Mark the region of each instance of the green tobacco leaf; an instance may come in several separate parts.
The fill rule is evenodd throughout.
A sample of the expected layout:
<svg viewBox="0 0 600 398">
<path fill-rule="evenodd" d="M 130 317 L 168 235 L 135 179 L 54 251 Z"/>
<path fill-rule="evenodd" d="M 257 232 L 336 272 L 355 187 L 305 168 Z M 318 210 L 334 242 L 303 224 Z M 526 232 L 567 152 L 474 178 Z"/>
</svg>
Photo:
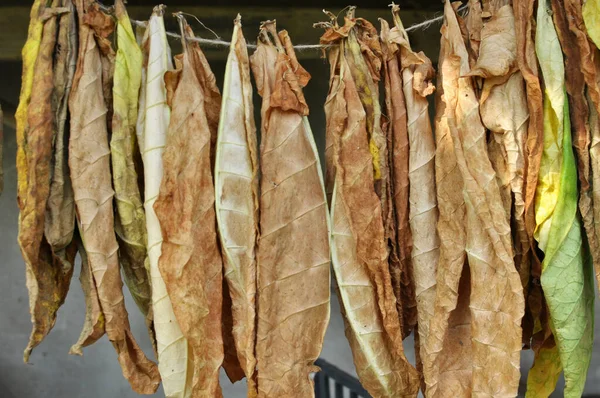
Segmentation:
<svg viewBox="0 0 600 398">
<path fill-rule="evenodd" d="M 556 340 L 560 361 L 564 371 L 566 384 L 564 397 L 579 397 L 582 393 L 591 357 L 593 338 L 594 296 L 591 263 L 588 249 L 582 238 L 581 223 L 577 209 L 578 200 L 577 171 L 572 145 L 569 109 L 565 94 L 564 68 L 560 46 L 546 3 L 542 1 L 539 5 L 536 38 L 536 48 L 546 87 L 544 102 L 544 147 L 538 191 L 539 195 L 536 205 L 537 238 L 545 255 L 542 267 L 541 284 L 546 297 L 551 319 L 551 328 Z M 556 377 L 547 378 L 556 372 L 556 356 L 542 350 L 537 357 L 528 382 L 528 396 L 547 396 L 548 383 L 539 381 L 544 379 L 555 384 Z M 551 175 L 559 171 L 558 176 Z"/>
<path fill-rule="evenodd" d="M 589 36 L 596 45 L 596 46 L 600 48 L 600 0 L 586 0 L 583 6 L 583 17 L 587 32 Z"/>
</svg>

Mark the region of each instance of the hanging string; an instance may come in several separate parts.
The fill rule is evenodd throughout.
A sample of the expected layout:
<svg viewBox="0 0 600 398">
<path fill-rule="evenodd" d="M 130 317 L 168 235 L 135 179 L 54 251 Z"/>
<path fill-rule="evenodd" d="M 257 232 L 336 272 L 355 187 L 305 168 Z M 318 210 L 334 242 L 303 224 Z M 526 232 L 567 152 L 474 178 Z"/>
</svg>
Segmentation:
<svg viewBox="0 0 600 398">
<path fill-rule="evenodd" d="M 196 42 L 210 46 L 219 47 L 230 47 L 231 42 L 220 39 L 212 30 L 208 28 L 196 17 L 192 15 L 202 26 L 217 36 L 217 38 L 212 39 L 197 37 L 188 37 L 187 40 Z M 416 24 L 412 25 L 405 29 L 408 32 L 419 30 L 426 30 L 435 23 L 443 20 L 443 14 Z M 332 45 L 314 44 L 301 44 L 292 46 L 297 50 L 301 52 L 307 50 L 316 50 L 330 47 Z M 133 25 L 145 28 L 148 22 L 131 19 L 130 20 Z M 180 39 L 183 37 L 179 34 L 168 31 L 167 30 L 166 35 L 173 38 Z M 100 8 L 107 12 L 111 12 L 112 7 L 108 7 L 99 2 L 98 3 Z M 467 9 L 467 5 L 465 4 L 457 9 L 458 13 Z M 253 49 L 257 47 L 255 43 L 247 43 L 247 47 Z"/>
</svg>

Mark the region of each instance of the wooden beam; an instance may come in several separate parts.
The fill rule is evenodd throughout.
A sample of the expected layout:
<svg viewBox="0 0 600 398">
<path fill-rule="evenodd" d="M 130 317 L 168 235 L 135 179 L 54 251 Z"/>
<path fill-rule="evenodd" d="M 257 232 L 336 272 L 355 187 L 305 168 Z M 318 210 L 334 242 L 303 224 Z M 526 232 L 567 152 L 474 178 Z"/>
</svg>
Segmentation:
<svg viewBox="0 0 600 398">
<path fill-rule="evenodd" d="M 323 31 L 312 27 L 313 23 L 328 20 L 320 8 L 278 7 L 235 7 L 183 6 L 167 8 L 165 19 L 168 30 L 178 32 L 176 20 L 171 16 L 172 12 L 181 11 L 194 15 L 226 41 L 230 39 L 233 26 L 233 20 L 238 12 L 242 15 L 242 22 L 246 39 L 254 43 L 261 21 L 276 18 L 278 29 L 287 29 L 295 44 L 317 44 Z M 0 61 L 19 60 L 21 49 L 26 39 L 29 19 L 29 7 L 2 7 L 0 13 Z M 411 35 L 411 42 L 415 50 L 423 50 L 435 63 L 439 46 L 439 24 Z M 401 13 L 404 25 L 408 26 L 436 16 L 439 12 L 416 10 L 406 10 Z M 367 19 L 379 27 L 378 17 L 382 17 L 391 22 L 389 9 L 358 8 L 356 15 Z M 128 10 L 131 18 L 139 20 L 148 20 L 152 10 L 152 6 L 129 6 Z M 212 48 L 203 46 L 208 59 L 226 59 L 227 48 Z M 215 37 L 195 21 L 192 17 L 187 17 L 197 36 L 208 38 Z M 316 58 L 322 56 L 317 49 L 299 53 L 300 58 Z M 169 39 L 175 53 L 179 51 L 179 43 L 174 39 Z M 329 11 L 338 12 L 338 8 Z"/>
</svg>

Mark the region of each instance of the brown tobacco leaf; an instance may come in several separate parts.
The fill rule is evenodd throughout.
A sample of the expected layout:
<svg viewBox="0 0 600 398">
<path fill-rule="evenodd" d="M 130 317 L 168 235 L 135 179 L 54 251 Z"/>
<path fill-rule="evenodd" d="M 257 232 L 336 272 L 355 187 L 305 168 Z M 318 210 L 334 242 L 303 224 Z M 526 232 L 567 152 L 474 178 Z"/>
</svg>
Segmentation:
<svg viewBox="0 0 600 398">
<path fill-rule="evenodd" d="M 470 62 L 476 61 L 479 56 L 480 46 L 482 39 L 483 20 L 482 15 L 482 6 L 480 0 L 469 0 L 468 5 L 468 12 L 465 18 L 466 30 L 468 39 L 464 42 L 468 44 L 468 49 L 470 56 Z"/>
<path fill-rule="evenodd" d="M 88 24 L 93 30 L 96 37 L 96 41 L 101 54 L 102 72 L 102 88 L 104 100 L 107 108 L 107 127 L 110 139 L 112 132 L 113 108 L 113 102 L 112 98 L 113 94 L 113 79 L 115 67 L 115 52 L 112 46 L 111 36 L 113 35 L 115 28 L 115 19 L 101 11 L 99 4 L 94 2 L 84 15 L 84 22 Z"/>
<path fill-rule="evenodd" d="M 447 35 L 447 27 L 443 25 L 436 93 L 435 134 L 436 138 L 435 171 L 439 219 L 437 229 L 440 239 L 440 243 L 435 303 L 429 326 L 429 334 L 421 349 L 425 354 L 423 361 L 426 390 L 429 397 L 444 396 L 444 392 L 457 397 L 466 397 L 471 395 L 472 388 L 471 349 L 470 340 L 471 336 L 469 304 L 469 293 L 470 285 L 468 268 L 465 264 L 466 256 L 465 206 L 463 194 L 463 179 L 457 164 L 450 128 L 455 110 L 445 96 L 445 91 L 450 84 L 456 69 L 456 58 L 451 56 Z"/>
<path fill-rule="evenodd" d="M 498 142 L 493 136 L 488 138 L 487 145 L 488 156 L 496 175 L 495 178 L 499 188 L 502 201 L 507 220 L 511 218 L 512 201 L 510 181 L 510 176 L 507 163 L 507 154 L 501 142 Z"/>
<path fill-rule="evenodd" d="M 211 139 L 210 149 L 211 157 L 211 171 L 214 167 L 216 152 L 216 143 L 219 124 L 222 98 L 216 83 L 216 79 L 212 71 L 204 54 L 198 46 L 192 46 L 193 51 L 190 52 L 190 57 L 194 58 L 194 64 L 199 66 L 194 69 L 199 83 L 202 88 L 204 96 L 204 107 Z M 233 316 L 231 303 L 225 305 L 230 301 L 224 298 L 222 317 L 224 324 L 222 329 L 224 346 L 224 355 L 223 366 L 231 382 L 237 381 L 244 377 L 244 372 L 237 357 L 237 355 L 232 328 L 226 327 L 225 323 L 233 325 Z M 224 296 L 229 295 L 228 291 L 224 291 Z M 186 29 L 192 34 L 191 30 L 188 26 Z"/>
<path fill-rule="evenodd" d="M 173 92 L 170 105 L 172 112 L 163 156 L 164 172 L 158 197 L 154 205 L 163 235 L 162 254 L 159 260 L 159 268 L 166 285 L 179 326 L 190 347 L 193 363 L 192 396 L 222 397 L 219 381 L 219 369 L 223 360 L 223 342 L 221 324 L 222 300 L 222 262 L 217 243 L 211 161 L 211 136 L 204 107 L 204 91 L 198 78 L 205 66 L 198 62 L 200 49 L 197 43 L 183 39 L 183 54 L 180 71 L 173 79 L 165 80 Z M 178 15 L 182 36 L 193 37 L 193 33 L 182 16 Z"/>
<path fill-rule="evenodd" d="M 480 45 L 479 52 L 476 63 L 468 75 L 471 76 L 479 76 L 484 78 L 505 76 L 511 73 L 515 69 L 516 53 L 516 43 L 514 35 L 514 18 L 511 6 L 505 6 L 493 13 L 491 18 L 482 27 L 480 37 Z"/>
<path fill-rule="evenodd" d="M 404 337 L 408 336 L 417 323 L 417 304 L 415 295 L 414 274 L 411 260 L 412 240 L 409 222 L 409 148 L 407 114 L 404 96 L 400 61 L 402 59 L 398 45 L 390 40 L 390 29 L 388 23 L 381 18 L 381 35 L 385 56 L 385 78 L 386 102 L 391 134 L 390 140 L 391 144 L 390 152 L 392 201 L 396 219 L 394 224 L 396 228 L 393 235 L 396 239 L 399 267 L 390 267 L 397 302 L 398 311 L 403 324 L 402 332 Z"/>
<path fill-rule="evenodd" d="M 470 70 L 468 53 L 462 37 L 456 13 L 451 4 L 446 2 L 444 24 L 442 28 L 443 60 L 442 69 L 444 110 L 453 145 L 456 162 L 464 183 L 464 198 L 466 206 L 466 251 L 468 255 L 471 280 L 470 306 L 471 316 L 471 357 L 468 364 L 472 369 L 472 394 L 516 396 L 519 382 L 519 360 L 521 344 L 521 320 L 524 309 L 524 300 L 520 280 L 514 266 L 509 224 L 497 184 L 489 184 L 495 175 L 488 157 L 484 128 L 479 117 L 479 105 L 471 77 L 464 77 Z M 472 395 L 463 379 L 454 378 L 443 391 L 438 385 L 433 373 L 433 383 L 427 385 L 429 393 L 433 396 L 446 393 L 447 389 L 462 391 L 459 395 Z M 435 306 L 443 315 L 446 311 L 440 306 L 446 298 L 439 293 L 443 292 L 440 278 L 438 278 L 438 293 Z M 443 340 L 446 330 L 432 330 L 428 340 L 433 343 L 441 336 Z M 438 353 L 439 347 L 427 353 Z"/>
<path fill-rule="evenodd" d="M 576 43 L 578 51 L 571 49 L 567 52 L 563 50 L 567 55 L 567 92 L 576 91 L 579 97 L 579 84 L 576 79 L 570 82 L 569 74 L 577 75 L 581 72 L 588 89 L 586 93 L 589 98 L 587 100 L 589 108 L 589 125 L 584 121 L 582 126 L 580 121 L 574 122 L 575 112 L 581 117 L 584 113 L 579 108 L 582 104 L 582 100 L 577 100 L 577 109 L 573 109 L 575 98 L 570 102 L 571 118 L 576 134 L 574 142 L 578 153 L 578 163 L 580 183 L 580 209 L 590 244 L 595 271 L 596 279 L 600 282 L 600 252 L 599 248 L 600 230 L 600 181 L 598 181 L 600 170 L 598 141 L 595 137 L 599 134 L 598 130 L 597 115 L 600 110 L 600 52 L 588 38 L 584 26 L 582 6 L 581 0 L 566 0 L 561 6 L 570 17 L 566 19 L 572 40 Z M 569 53 L 579 53 L 579 61 L 574 60 L 573 65 L 578 71 L 570 71 Z M 584 138 L 582 128 L 589 127 L 588 136 Z M 589 159 L 584 155 L 585 146 L 589 146 Z M 593 232 L 587 224 L 591 219 L 593 224 Z M 558 31 L 560 39 L 564 27 L 560 27 Z M 589 214 L 590 200 L 592 204 L 592 215 Z M 584 184 L 583 178 L 593 180 Z M 584 198 L 584 187 L 588 188 Z M 592 164 L 585 165 L 586 160 Z M 590 238 L 590 234 L 595 240 Z"/>
<path fill-rule="evenodd" d="M 329 237 L 327 207 L 318 154 L 306 115 L 309 111 L 301 90 L 311 77 L 298 63 L 289 37 L 285 31 L 277 34 L 274 22 L 265 22 L 262 26 L 257 50 L 251 57 L 251 64 L 258 91 L 262 98 L 262 135 L 260 164 L 261 168 L 260 226 L 261 232 L 258 248 L 258 287 L 257 342 L 256 346 L 258 397 L 314 397 L 314 389 L 309 374 L 317 369 L 313 364 L 320 354 L 330 313 Z"/>
<path fill-rule="evenodd" d="M 248 384 L 248 397 L 255 397 L 257 393 L 255 376 L 256 360 L 255 354 L 256 336 L 256 245 L 258 237 L 258 158 L 257 139 L 253 108 L 249 58 L 245 39 L 242 32 L 241 19 L 239 14 L 234 23 L 234 30 L 226 68 L 223 90 L 222 116 L 220 122 L 217 142 L 215 170 L 215 202 L 225 274 L 223 315 L 224 339 L 233 334 L 235 347 L 225 342 L 225 356 L 224 367 L 230 379 L 238 379 L 246 376 Z M 230 362 L 239 363 L 238 372 L 231 374 L 236 367 L 229 366 Z M 233 362 L 229 357 L 237 358 Z"/>
<path fill-rule="evenodd" d="M 69 353 L 73 355 L 83 355 L 82 348 L 90 345 L 94 343 L 104 335 L 105 331 L 105 320 L 104 315 L 100 306 L 97 289 L 93 279 L 92 271 L 88 260 L 88 256 L 82 243 L 78 233 L 72 240 L 76 243 L 81 259 L 80 283 L 84 294 L 86 309 L 86 314 L 84 324 L 78 340 L 71 348 Z"/>
<path fill-rule="evenodd" d="M 54 88 L 52 102 L 54 117 L 54 138 L 53 157 L 51 165 L 51 178 L 49 195 L 46 207 L 45 236 L 52 249 L 53 254 L 61 261 L 63 268 L 67 270 L 73 268 L 73 263 L 66 260 L 67 255 L 70 245 L 75 245 L 73 238 L 75 226 L 75 207 L 72 186 L 68 166 L 69 125 L 67 120 L 68 102 L 77 59 L 77 34 L 75 9 L 71 0 L 64 0 L 63 5 L 70 11 L 60 16 L 59 29 L 54 58 Z"/>
<path fill-rule="evenodd" d="M 536 253 L 536 242 L 533 238 L 535 227 L 535 197 L 543 148 L 543 122 L 542 103 L 543 99 L 533 36 L 535 31 L 533 17 L 535 0 L 515 0 L 513 4 L 517 49 L 517 65 L 525 81 L 526 96 L 529 118 L 525 148 L 524 195 L 524 201 L 525 229 L 531 246 L 528 253 L 524 251 L 523 258 L 529 256 L 531 279 L 527 301 L 527 311 L 523 324 L 523 341 L 525 345 L 529 345 L 534 329 L 534 323 L 540 323 L 541 310 L 546 306 L 543 302 L 543 294 L 539 280 L 541 276 L 541 263 Z M 535 329 L 540 330 L 539 324 Z"/>
<path fill-rule="evenodd" d="M 327 124 L 340 127 L 332 130 L 331 135 L 335 152 L 336 178 L 332 212 L 333 231 L 332 238 L 332 256 L 346 327 L 346 334 L 352 349 L 355 365 L 361 382 L 371 395 L 380 397 L 405 396 L 415 396 L 419 387 L 418 373 L 408 362 L 403 352 L 401 327 L 397 311 L 388 262 L 388 245 L 380 200 L 375 192 L 372 154 L 367 131 L 367 114 L 351 72 L 345 51 L 339 51 L 339 61 L 340 85 L 335 98 L 331 99 L 332 111 L 328 116 L 334 119 Z M 344 48 L 344 40 L 338 41 L 334 40 L 331 44 Z M 333 35 L 327 31 L 322 39 Z"/>
<path fill-rule="evenodd" d="M 329 89 L 324 108 L 326 118 L 325 157 L 325 186 L 328 204 L 331 204 L 335 180 L 335 167 L 333 141 L 333 134 L 337 131 L 341 131 L 344 127 L 342 121 L 333 116 L 339 106 L 336 102 L 340 98 L 338 94 L 341 89 L 341 78 L 339 74 L 339 68 L 340 46 L 335 46 L 328 51 L 328 58 L 330 66 L 330 72 Z M 321 39 L 321 42 L 325 44 L 330 43 Z M 327 32 L 334 30 L 328 29 Z"/>
<path fill-rule="evenodd" d="M 419 349 L 417 364 L 424 368 L 423 364 L 427 359 L 424 348 L 429 332 L 429 325 L 434 309 L 436 286 L 436 277 L 440 244 L 437 231 L 438 211 L 435 187 L 435 144 L 429 117 L 427 96 L 435 90 L 431 82 L 435 73 L 431 62 L 422 52 L 416 53 L 412 50 L 400 18 L 398 6 L 392 6 L 392 14 L 395 26 L 391 29 L 389 39 L 400 47 L 400 58 L 402 70 L 402 82 L 407 114 L 409 149 L 408 177 L 410 182 L 409 199 L 409 219 L 413 242 L 411 257 L 413 266 L 418 315 L 418 332 L 415 336 L 415 347 Z M 424 392 L 426 387 L 422 376 L 422 385 Z"/>
<path fill-rule="evenodd" d="M 515 72 L 517 56 L 515 34 L 515 23 L 512 6 L 506 5 L 492 10 L 493 14 L 483 27 L 480 55 L 474 68 L 468 75 L 485 78 L 480 101 L 480 111 L 483 124 L 493 133 L 493 138 L 500 146 L 496 148 L 504 161 L 505 167 L 493 167 L 501 181 L 499 185 L 504 204 L 508 211 L 508 218 L 515 225 L 514 232 L 515 262 L 520 274 L 525 294 L 529 293 L 530 259 L 529 251 L 531 244 L 525 225 L 525 204 L 524 185 L 525 149 L 529 116 L 523 78 L 520 72 Z M 495 162 L 491 154 L 489 159 L 498 166 L 501 161 Z M 508 196 L 504 189 L 508 187 Z"/>
<path fill-rule="evenodd" d="M 80 230 L 97 294 L 106 321 L 105 326 L 107 334 L 117 352 L 124 376 L 128 379 L 134 391 L 149 394 L 155 392 L 159 384 L 159 375 L 156 365 L 147 359 L 132 335 L 124 302 L 120 272 L 117 255 L 118 244 L 115 238 L 112 201 L 114 193 L 112 189 L 107 128 L 107 111 L 103 95 L 102 66 L 100 51 L 91 27 L 86 22 L 86 14 L 93 3 L 91 0 L 77 0 L 76 5 L 79 17 L 79 35 L 80 41 L 79 56 L 71 94 L 69 100 L 69 108 L 71 116 L 71 136 L 69 146 L 69 162 Z"/>
<path fill-rule="evenodd" d="M 52 102 L 53 84 L 53 57 L 56 40 L 58 12 L 64 12 L 64 9 L 47 8 L 41 17 L 44 22 L 39 52 L 33 74 L 33 88 L 27 114 L 27 128 L 25 132 L 27 172 L 27 182 L 22 199 L 23 207 L 20 214 L 18 239 L 26 265 L 26 282 L 29 293 L 30 310 L 33 327 L 29 342 L 24 353 L 24 361 L 27 362 L 32 349 L 39 344 L 54 326 L 58 309 L 62 305 L 67 294 L 73 269 L 63 266 L 58 258 L 53 258 L 51 248 L 44 235 L 46 203 L 50 192 L 50 173 L 52 157 L 53 135 L 54 131 Z M 73 261 L 74 253 L 70 252 L 68 260 Z M 58 6 L 60 1 L 54 0 L 52 7 Z"/>
<path fill-rule="evenodd" d="M 460 36 L 457 16 L 449 2 L 445 7 L 445 22 L 443 30 L 443 40 L 447 40 L 451 50 L 449 55 L 457 60 L 444 89 L 444 95 L 448 102 L 456 105 L 454 116 L 450 121 L 450 129 L 457 161 L 465 186 L 464 195 L 467 212 L 467 243 L 466 248 L 471 274 L 471 292 L 470 299 L 472 340 L 473 393 L 489 395 L 516 395 L 520 376 L 519 365 L 521 342 L 521 320 L 524 310 L 524 299 L 519 276 L 515 269 L 509 223 L 502 202 L 498 186 L 489 182 L 495 175 L 488 158 L 485 137 L 486 133 L 479 117 L 479 105 L 470 78 L 460 78 L 469 73 L 469 61 L 465 45 Z"/>
</svg>

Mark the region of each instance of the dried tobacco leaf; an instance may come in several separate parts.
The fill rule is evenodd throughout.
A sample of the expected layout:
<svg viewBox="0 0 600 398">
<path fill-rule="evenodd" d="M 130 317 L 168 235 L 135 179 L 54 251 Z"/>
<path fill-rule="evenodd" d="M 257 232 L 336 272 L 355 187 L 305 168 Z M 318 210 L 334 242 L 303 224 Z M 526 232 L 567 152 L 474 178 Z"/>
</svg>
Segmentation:
<svg viewBox="0 0 600 398">
<path fill-rule="evenodd" d="M 547 324 L 542 324 L 540 315 L 545 308 L 541 287 L 538 282 L 541 275 L 541 263 L 536 254 L 536 242 L 533 238 L 535 227 L 535 196 L 543 149 L 543 131 L 542 94 L 534 45 L 534 24 L 533 17 L 535 0 L 515 0 L 513 4 L 517 49 L 517 65 L 525 81 L 526 96 L 529 118 L 525 148 L 525 166 L 524 177 L 525 181 L 524 204 L 525 227 L 531 247 L 529 251 L 531 280 L 527 302 L 526 314 L 523 324 L 523 337 L 525 346 L 529 345 L 533 334 L 545 333 L 548 329 Z M 524 260 L 528 254 L 524 252 L 523 256 Z"/>
<path fill-rule="evenodd" d="M 381 18 L 381 39 L 385 56 L 385 81 L 387 116 L 390 120 L 389 136 L 387 140 L 391 144 L 389 160 L 391 171 L 391 189 L 387 191 L 392 193 L 390 209 L 393 207 L 392 218 L 395 214 L 391 227 L 392 249 L 390 253 L 390 271 L 397 303 L 397 308 L 402 324 L 402 331 L 403 337 L 408 336 L 416 324 L 416 303 L 414 295 L 414 288 L 412 267 L 410 255 L 412 242 L 411 233 L 409 225 L 409 151 L 407 113 L 402 85 L 402 78 L 400 62 L 400 54 L 398 45 L 389 39 L 390 29 L 388 23 Z M 387 232 L 386 211 L 384 205 L 385 201 L 382 201 L 382 209 L 384 216 L 384 223 Z M 383 153 L 388 152 L 386 147 Z"/>
<path fill-rule="evenodd" d="M 18 107 L 15 114 L 16 124 L 16 130 L 17 152 L 16 160 L 17 172 L 17 200 L 19 208 L 22 211 L 25 205 L 25 197 L 27 194 L 28 177 L 27 152 L 28 152 L 26 135 L 28 131 L 27 117 L 32 91 L 34 70 L 40 47 L 44 23 L 41 16 L 46 7 L 45 2 L 43 5 L 41 0 L 35 0 L 30 11 L 30 20 L 27 40 L 23 47 L 22 52 L 23 67 L 22 72 L 22 81 Z"/>
<path fill-rule="evenodd" d="M 222 297 L 222 262 L 217 243 L 216 224 L 210 154 L 211 136 L 204 107 L 204 92 L 198 78 L 199 74 L 210 72 L 201 70 L 205 65 L 198 63 L 200 49 L 198 43 L 182 39 L 183 55 L 177 73 L 164 79 L 168 90 L 174 92 L 169 101 L 171 116 L 163 156 L 164 173 L 154 209 L 162 231 L 162 252 L 158 265 L 169 295 L 175 315 L 189 348 L 193 375 L 190 391 L 192 396 L 222 397 L 219 382 L 219 370 L 223 360 L 223 345 L 221 325 Z M 180 13 L 178 14 L 182 37 L 193 37 L 193 33 Z"/>
<path fill-rule="evenodd" d="M 413 243 L 411 255 L 413 266 L 418 315 L 418 335 L 420 342 L 424 345 L 428 338 L 430 320 L 433 315 L 436 289 L 436 278 L 440 243 L 437 231 L 438 212 L 435 188 L 435 143 L 429 118 L 427 97 L 435 90 L 430 80 L 434 77 L 434 70 L 430 61 L 423 52 L 416 53 L 412 51 L 407 35 L 400 18 L 398 6 L 392 6 L 392 14 L 395 26 L 391 29 L 389 39 L 400 47 L 400 57 L 402 72 L 402 83 L 406 105 L 409 147 L 408 179 L 410 183 L 409 206 L 409 220 Z M 418 352 L 422 362 L 427 361 L 424 349 Z"/>
<path fill-rule="evenodd" d="M 548 304 L 551 321 L 550 325 L 556 341 L 556 346 L 550 350 L 557 350 L 564 371 L 566 384 L 564 393 L 566 397 L 581 396 L 592 350 L 593 336 L 593 313 L 594 297 L 591 267 L 588 249 L 582 238 L 581 222 L 577 213 L 578 196 L 575 158 L 571 146 L 571 129 L 568 104 L 565 93 L 565 72 L 562 53 L 557 33 L 554 27 L 547 2 L 539 1 L 537 15 L 536 51 L 545 82 L 544 103 L 544 155 L 542 159 L 536 203 L 536 238 L 545 255 L 542 265 L 541 283 Z M 548 378 L 544 370 L 553 368 L 550 362 L 556 355 L 541 349 L 536 358 L 528 379 L 528 396 L 538 396 L 546 387 L 541 383 Z M 568 281 L 569 289 L 565 289 L 565 281 Z"/>
<path fill-rule="evenodd" d="M 517 395 L 520 375 L 518 370 L 521 344 L 521 320 L 524 310 L 524 300 L 521 284 L 512 259 L 512 246 L 509 224 L 497 184 L 489 184 L 495 175 L 488 157 L 484 128 L 479 117 L 479 105 L 471 77 L 465 77 L 470 70 L 468 53 L 460 29 L 458 18 L 452 5 L 448 2 L 445 6 L 445 21 L 442 30 L 446 65 L 442 65 L 443 95 L 446 107 L 445 114 L 451 116 L 446 120 L 453 144 L 455 158 L 464 183 L 464 198 L 466 206 L 466 248 L 471 276 L 470 310 L 471 314 L 471 345 L 472 389 L 474 394 L 495 395 Z M 464 381 L 456 377 L 450 384 L 450 388 L 464 394 L 470 394 L 464 386 Z M 440 295 L 443 290 L 438 282 L 437 310 L 446 297 Z M 431 394 L 444 392 L 434 382 L 432 388 L 427 386 Z M 430 334 L 429 341 L 435 342 L 434 334 Z"/>
<path fill-rule="evenodd" d="M 257 140 L 252 101 L 252 89 L 250 77 L 250 68 L 246 44 L 241 27 L 241 19 L 239 15 L 234 22 L 234 30 L 226 68 L 219 129 L 217 141 L 215 171 L 215 204 L 224 265 L 233 318 L 233 333 L 238 358 L 248 382 L 248 397 L 255 397 L 257 393 L 255 376 L 256 358 L 254 353 L 256 330 L 256 265 L 255 250 L 258 234 L 258 173 Z"/>
<path fill-rule="evenodd" d="M 474 68 L 468 75 L 485 78 L 480 100 L 480 114 L 484 126 L 494 133 L 493 138 L 499 145 L 500 158 L 504 160 L 505 169 L 494 168 L 498 176 L 503 176 L 505 181 L 499 183 L 504 204 L 508 211 L 508 218 L 515 225 L 514 234 L 515 262 L 520 275 L 525 295 L 529 290 L 530 268 L 529 250 L 531 246 L 530 237 L 526 231 L 525 218 L 525 193 L 524 182 L 526 141 L 529 116 L 523 77 L 519 71 L 515 71 L 517 67 L 517 43 L 515 37 L 515 20 L 511 5 L 505 5 L 494 10 L 489 20 L 485 22 L 482 31 L 480 53 Z M 506 186 L 508 190 L 508 197 L 503 193 Z M 490 154 L 490 161 L 494 162 Z"/>
<path fill-rule="evenodd" d="M 274 22 L 265 22 L 261 28 L 261 40 L 256 51 L 250 59 L 259 94 L 263 97 L 261 112 L 262 117 L 261 168 L 260 226 L 261 232 L 257 255 L 258 273 L 257 373 L 258 397 L 314 397 L 313 383 L 308 374 L 316 369 L 314 362 L 320 354 L 330 313 L 329 234 L 328 212 L 318 153 L 307 118 L 308 107 L 301 91 L 311 77 L 297 61 L 289 36 L 283 31 L 277 34 Z"/>
<path fill-rule="evenodd" d="M 68 120 L 68 100 L 70 93 L 77 60 L 77 39 L 76 14 L 74 6 L 71 0 L 64 0 L 63 5 L 69 11 L 60 16 L 57 41 L 54 58 L 54 88 L 52 102 L 54 116 L 54 139 L 53 156 L 50 173 L 51 177 L 49 194 L 46 206 L 45 236 L 52 249 L 53 254 L 61 261 L 64 270 L 72 269 L 74 264 L 67 257 L 67 252 L 72 251 L 76 244 L 73 240 L 75 225 L 75 206 L 71 181 L 68 166 L 68 146 L 70 131 Z"/>
<path fill-rule="evenodd" d="M 142 66 L 142 79 L 138 112 L 137 135 L 144 166 L 145 207 L 152 294 L 152 307 L 156 337 L 159 369 L 166 397 L 187 397 L 191 395 L 191 389 L 193 370 L 193 359 L 174 313 L 164 280 L 159 269 L 159 259 L 161 255 L 162 235 L 161 228 L 154 207 L 159 191 L 163 174 L 163 155 L 170 118 L 165 81 L 167 71 L 173 69 L 163 20 L 164 6 L 158 6 L 154 8 L 142 42 L 143 59 Z"/>
<path fill-rule="evenodd" d="M 113 88 L 113 108 L 112 133 L 110 144 L 116 210 L 115 215 L 115 230 L 119 245 L 119 258 L 127 286 L 140 311 L 144 314 L 152 341 L 155 341 L 153 328 L 149 266 L 146 249 L 147 242 L 146 219 L 138 183 L 138 176 L 135 164 L 135 159 L 139 152 L 135 130 L 138 116 L 138 99 L 141 82 L 142 54 L 137 44 L 129 18 L 122 0 L 117 0 L 115 4 L 115 15 L 117 19 L 117 47 Z"/>
<path fill-rule="evenodd" d="M 329 97 L 328 127 L 333 127 L 329 133 L 335 153 L 336 181 L 332 203 L 332 260 L 346 327 L 346 334 L 352 349 L 356 369 L 362 384 L 373 396 L 385 397 L 400 396 L 415 396 L 419 388 L 419 376 L 403 354 L 401 328 L 396 307 L 387 260 L 387 246 L 380 200 L 375 193 L 374 184 L 373 160 L 367 132 L 367 116 L 351 72 L 344 47 L 349 28 L 354 24 L 354 20 L 346 19 L 345 27 L 330 26 L 321 39 L 321 43 L 332 44 L 339 48 L 336 69 L 339 74 L 339 84 L 333 98 Z M 365 231 L 359 234 L 355 231 Z"/>
<path fill-rule="evenodd" d="M 112 200 L 114 193 L 112 189 L 107 131 L 106 108 L 103 96 L 102 67 L 98 45 L 91 26 L 86 21 L 94 21 L 99 18 L 88 19 L 99 11 L 91 0 L 78 0 L 76 4 L 79 20 L 79 35 L 80 41 L 79 56 L 71 94 L 69 100 L 69 108 L 71 116 L 71 137 L 69 145 L 69 162 L 81 235 L 105 320 L 106 333 L 118 354 L 123 373 L 130 383 L 134 391 L 141 393 L 154 393 L 159 386 L 159 375 L 155 364 L 148 360 L 137 344 L 130 330 L 127 312 L 125 308 L 117 254 L 118 247 L 114 233 L 114 225 Z"/>
<path fill-rule="evenodd" d="M 106 320 L 101 308 L 97 289 L 93 279 L 92 272 L 88 257 L 78 232 L 76 232 L 73 240 L 76 244 L 81 260 L 80 283 L 84 294 L 86 310 L 84 324 L 78 340 L 70 349 L 69 354 L 74 355 L 83 355 L 82 348 L 93 344 L 105 334 L 105 326 Z"/>
<path fill-rule="evenodd" d="M 53 257 L 51 248 L 44 235 L 46 204 L 50 190 L 50 173 L 52 158 L 54 123 L 52 104 L 53 82 L 53 58 L 56 40 L 58 14 L 67 11 L 63 8 L 57 8 L 59 1 L 55 0 L 39 15 L 42 25 L 41 37 L 33 70 L 31 84 L 36 88 L 29 93 L 29 100 L 23 120 L 18 119 L 19 123 L 24 123 L 20 145 L 22 158 L 18 160 L 19 175 L 26 181 L 19 181 L 19 195 L 21 208 L 18 239 L 26 265 L 26 282 L 29 293 L 30 310 L 33 327 L 29 342 L 24 353 L 24 362 L 28 361 L 32 349 L 39 344 L 54 326 L 57 312 L 64 300 L 68 291 L 73 270 L 67 267 L 63 269 L 60 259 Z M 71 250 L 68 260 L 73 261 L 74 254 Z M 25 68 L 29 68 L 28 59 L 24 59 Z M 26 85 L 28 76 L 24 76 Z"/>
<path fill-rule="evenodd" d="M 427 355 L 423 362 L 427 395 L 433 397 L 443 395 L 445 391 L 459 397 L 470 396 L 472 390 L 471 347 L 469 343 L 471 337 L 469 303 L 469 292 L 470 288 L 469 269 L 465 264 L 466 256 L 465 206 L 463 194 L 463 178 L 458 167 L 450 129 L 453 122 L 455 109 L 445 96 L 445 90 L 456 90 L 452 85 L 458 77 L 456 58 L 451 56 L 451 50 L 448 38 L 448 26 L 443 24 L 436 94 L 436 108 L 435 131 L 436 142 L 435 163 L 435 172 L 439 217 L 437 229 L 440 241 L 435 303 L 429 326 L 429 336 L 420 349 Z"/>
</svg>

